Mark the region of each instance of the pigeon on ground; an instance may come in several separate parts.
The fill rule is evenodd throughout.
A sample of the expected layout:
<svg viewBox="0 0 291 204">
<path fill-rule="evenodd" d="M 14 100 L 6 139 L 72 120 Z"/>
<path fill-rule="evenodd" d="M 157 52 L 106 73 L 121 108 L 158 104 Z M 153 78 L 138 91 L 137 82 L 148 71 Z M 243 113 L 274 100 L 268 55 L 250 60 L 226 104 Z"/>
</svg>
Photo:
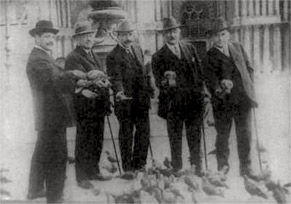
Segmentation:
<svg viewBox="0 0 291 204">
<path fill-rule="evenodd" d="M 206 177 L 202 177 L 202 188 L 205 193 L 209 195 L 213 195 L 223 197 L 223 198 L 225 197 L 221 189 L 218 188 L 209 183 L 209 182 Z"/>
<path fill-rule="evenodd" d="M 164 166 L 169 169 L 173 169 L 172 168 L 171 162 L 168 157 L 165 157 L 165 160 L 163 162 Z"/>
<path fill-rule="evenodd" d="M 267 199 L 268 199 L 268 196 L 265 191 L 262 187 L 262 183 L 261 185 L 259 182 L 252 180 L 245 175 L 244 176 L 244 183 L 246 191 L 251 195 L 254 196 L 254 195 L 257 196 Z"/>
<path fill-rule="evenodd" d="M 117 171 L 117 167 L 112 163 L 108 163 L 110 164 L 104 165 L 101 167 L 106 170 L 110 173 L 113 174 Z"/>
<path fill-rule="evenodd" d="M 0 178 L 0 184 L 4 184 L 12 182 L 12 181 L 8 179 L 4 176 L 1 175 Z"/>
<path fill-rule="evenodd" d="M 215 186 L 219 187 L 223 187 L 229 189 L 228 185 L 224 182 L 221 176 L 221 175 L 216 172 L 214 173 L 212 173 L 207 176 L 207 178 L 209 182 L 210 183 Z"/>
<path fill-rule="evenodd" d="M 113 163 L 117 163 L 117 159 L 112 156 L 111 155 L 109 151 L 105 151 L 106 155 L 107 153 L 107 158 L 109 162 Z"/>
<path fill-rule="evenodd" d="M 122 178 L 120 179 L 130 180 L 134 180 L 136 178 L 136 174 L 133 172 L 125 172 L 125 173 L 118 177 Z"/>
<path fill-rule="evenodd" d="M 194 177 L 186 176 L 184 178 L 184 182 L 188 185 L 190 189 L 192 189 L 196 191 L 197 191 L 201 190 L 199 188 L 199 184 L 192 178 Z"/>
</svg>

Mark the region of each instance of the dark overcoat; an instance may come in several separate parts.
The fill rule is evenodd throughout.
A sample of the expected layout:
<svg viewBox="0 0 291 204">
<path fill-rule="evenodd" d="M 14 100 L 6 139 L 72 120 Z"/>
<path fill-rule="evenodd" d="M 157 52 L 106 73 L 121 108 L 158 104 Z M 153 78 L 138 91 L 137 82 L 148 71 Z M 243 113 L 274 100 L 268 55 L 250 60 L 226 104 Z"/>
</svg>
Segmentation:
<svg viewBox="0 0 291 204">
<path fill-rule="evenodd" d="M 207 52 L 206 57 L 204 61 L 204 72 L 206 77 L 206 81 L 208 85 L 208 88 L 213 97 L 215 101 L 215 93 L 214 95 L 215 90 L 219 89 L 220 83 L 222 79 L 230 79 L 231 75 L 229 67 L 228 58 L 217 49 L 213 47 Z M 228 43 L 229 52 L 240 75 L 242 84 L 243 85 L 243 89 L 247 97 L 250 101 L 253 107 L 257 106 L 255 95 L 253 77 L 254 70 L 249 61 L 246 53 L 240 43 L 233 42 Z"/>
<path fill-rule="evenodd" d="M 74 96 L 75 110 L 78 118 L 91 118 L 102 117 L 106 115 L 110 111 L 109 90 L 107 91 L 102 99 L 98 98 L 94 99 L 89 99 L 85 97 L 80 94 L 75 94 Z M 91 59 L 82 47 L 78 46 L 67 56 L 65 64 L 65 70 L 67 71 L 74 70 L 78 70 L 86 73 L 92 70 L 96 70 L 97 69 L 101 71 L 106 71 L 101 67 L 101 63 L 92 51 L 93 57 Z"/>
<path fill-rule="evenodd" d="M 68 103 L 67 96 L 70 95 L 71 85 L 72 85 L 70 81 L 66 76 L 64 70 L 57 66 L 51 56 L 43 50 L 38 48 L 33 48 L 33 49 L 29 57 L 26 69 L 28 78 L 31 86 L 34 105 L 35 125 L 36 130 L 39 131 L 57 129 L 60 127 L 68 126 L 72 125 L 73 117 L 72 113 L 70 109 L 71 105 Z"/>
<path fill-rule="evenodd" d="M 150 96 L 153 91 L 153 89 L 148 82 L 148 72 L 144 66 L 144 60 L 142 50 L 139 45 L 132 45 L 132 52 L 134 56 L 128 54 L 125 49 L 118 44 L 110 53 L 107 58 L 107 70 L 108 74 L 112 79 L 112 88 L 114 92 L 114 97 L 118 92 L 123 91 L 126 96 L 133 98 L 132 103 L 122 104 L 115 101 L 115 113 L 119 116 L 131 113 L 133 107 L 137 111 L 144 111 L 149 109 L 150 105 Z M 132 57 L 137 58 L 132 60 Z"/>
<path fill-rule="evenodd" d="M 179 87 L 179 73 L 181 73 L 181 67 L 175 66 L 177 58 L 168 47 L 166 43 L 162 48 L 155 53 L 152 58 L 152 66 L 153 72 L 155 79 L 156 84 L 160 91 L 159 98 L 159 102 L 158 115 L 161 117 L 166 119 L 168 113 L 173 112 L 173 110 L 179 110 L 178 105 L 179 107 L 182 103 L 180 100 L 183 94 L 179 88 L 173 93 L 166 90 L 162 82 L 165 79 L 164 74 L 167 71 L 173 71 L 177 73 L 177 83 Z M 195 48 L 192 44 L 182 41 L 179 42 L 180 49 L 182 53 L 186 59 L 188 65 L 191 71 L 186 73 L 192 75 L 193 81 L 192 87 L 188 87 L 187 89 L 191 90 L 192 94 L 194 100 L 188 100 L 192 105 L 193 109 L 201 107 L 201 103 L 202 97 L 201 93 L 203 92 L 203 72 L 202 72 L 200 59 Z"/>
</svg>

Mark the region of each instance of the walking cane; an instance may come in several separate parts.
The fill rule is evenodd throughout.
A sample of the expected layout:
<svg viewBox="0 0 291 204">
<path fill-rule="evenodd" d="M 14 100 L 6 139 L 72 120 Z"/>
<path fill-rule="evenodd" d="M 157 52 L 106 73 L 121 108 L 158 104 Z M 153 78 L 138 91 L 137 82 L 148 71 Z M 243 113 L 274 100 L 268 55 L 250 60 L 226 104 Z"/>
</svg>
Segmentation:
<svg viewBox="0 0 291 204">
<path fill-rule="evenodd" d="M 259 139 L 258 130 L 257 126 L 256 119 L 255 109 L 253 108 L 252 107 L 254 119 L 254 123 L 256 134 L 257 146 L 259 146 Z M 259 163 L 261 172 L 262 170 L 262 166 L 261 155 L 259 149 L 257 148 Z"/>
<path fill-rule="evenodd" d="M 204 120 L 202 120 L 202 129 L 201 127 L 202 131 L 202 135 L 204 148 L 204 153 L 205 157 L 204 155 L 205 163 L 206 170 L 208 170 L 208 164 L 207 157 L 206 142 L 205 135 L 204 124 Z"/>
<path fill-rule="evenodd" d="M 109 130 L 110 132 L 113 145 L 116 158 L 118 166 L 118 169 L 121 176 L 121 170 L 119 161 L 116 148 L 113 135 L 111 124 L 109 118 L 109 116 L 105 116 L 107 117 L 108 127 L 109 125 Z"/>
</svg>

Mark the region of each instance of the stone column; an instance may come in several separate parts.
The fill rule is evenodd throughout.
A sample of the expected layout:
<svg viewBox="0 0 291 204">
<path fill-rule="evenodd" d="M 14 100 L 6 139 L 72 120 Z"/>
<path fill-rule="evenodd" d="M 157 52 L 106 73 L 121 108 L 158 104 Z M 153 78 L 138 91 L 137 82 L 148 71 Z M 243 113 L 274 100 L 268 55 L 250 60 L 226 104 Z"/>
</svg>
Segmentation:
<svg viewBox="0 0 291 204">
<path fill-rule="evenodd" d="M 268 0 L 268 15 L 270 16 L 274 15 L 274 0 Z"/>
<path fill-rule="evenodd" d="M 262 0 L 261 4 L 262 3 L 261 7 L 262 9 L 262 16 L 266 16 L 267 14 L 267 7 L 266 3 L 267 5 L 267 0 Z"/>
<path fill-rule="evenodd" d="M 255 15 L 258 16 L 262 15 L 260 13 L 260 0 L 254 0 L 255 11 Z"/>
<path fill-rule="evenodd" d="M 241 3 L 241 10 L 242 18 L 247 16 L 247 12 L 248 8 L 247 5 L 248 1 L 244 0 L 242 0 Z"/>
<path fill-rule="evenodd" d="M 274 10 L 274 14 L 276 15 L 280 15 L 280 0 L 274 0 L 274 5 L 275 3 Z"/>
<path fill-rule="evenodd" d="M 282 70 L 282 66 L 281 57 L 282 57 L 281 52 L 281 34 L 280 25 L 275 25 L 274 30 L 274 44 L 275 42 L 274 49 L 274 58 L 273 56 L 274 62 L 274 69 L 280 71 Z"/>
<path fill-rule="evenodd" d="M 254 14 L 254 0 L 248 0 L 247 3 L 248 1 L 248 6 L 249 16 L 253 16 Z"/>
<path fill-rule="evenodd" d="M 263 44 L 263 66 L 264 72 L 268 72 L 272 70 L 272 68 L 270 58 L 270 30 L 269 25 L 264 25 Z"/>
<path fill-rule="evenodd" d="M 254 39 L 253 44 L 254 48 L 253 46 L 254 53 L 253 51 L 254 64 L 255 70 L 260 71 L 262 71 L 262 67 L 260 66 L 261 64 L 261 52 L 260 35 L 260 26 L 254 26 Z"/>
<path fill-rule="evenodd" d="M 237 18 L 239 17 L 239 0 L 234 0 L 234 17 Z"/>
<path fill-rule="evenodd" d="M 250 62 L 253 62 L 253 56 L 251 50 L 252 52 L 252 48 L 250 39 L 251 35 L 251 28 L 250 26 L 246 26 L 243 30 L 244 30 L 244 48 L 246 52 L 249 57 Z"/>
</svg>

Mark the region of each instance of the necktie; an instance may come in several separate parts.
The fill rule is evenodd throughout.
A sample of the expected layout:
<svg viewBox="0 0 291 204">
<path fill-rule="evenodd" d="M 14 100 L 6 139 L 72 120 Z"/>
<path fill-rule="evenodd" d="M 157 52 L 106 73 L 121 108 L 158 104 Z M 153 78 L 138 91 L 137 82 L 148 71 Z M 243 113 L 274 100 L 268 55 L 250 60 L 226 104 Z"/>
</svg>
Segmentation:
<svg viewBox="0 0 291 204">
<path fill-rule="evenodd" d="M 93 56 L 90 50 L 88 53 L 89 58 L 92 59 L 93 59 Z"/>
<path fill-rule="evenodd" d="M 223 53 L 227 56 L 229 57 L 230 56 L 228 47 L 226 46 L 224 46 L 223 49 Z"/>
<path fill-rule="evenodd" d="M 177 44 L 176 46 L 175 44 L 174 49 L 174 53 L 180 60 L 181 56 L 180 51 Z"/>
</svg>

